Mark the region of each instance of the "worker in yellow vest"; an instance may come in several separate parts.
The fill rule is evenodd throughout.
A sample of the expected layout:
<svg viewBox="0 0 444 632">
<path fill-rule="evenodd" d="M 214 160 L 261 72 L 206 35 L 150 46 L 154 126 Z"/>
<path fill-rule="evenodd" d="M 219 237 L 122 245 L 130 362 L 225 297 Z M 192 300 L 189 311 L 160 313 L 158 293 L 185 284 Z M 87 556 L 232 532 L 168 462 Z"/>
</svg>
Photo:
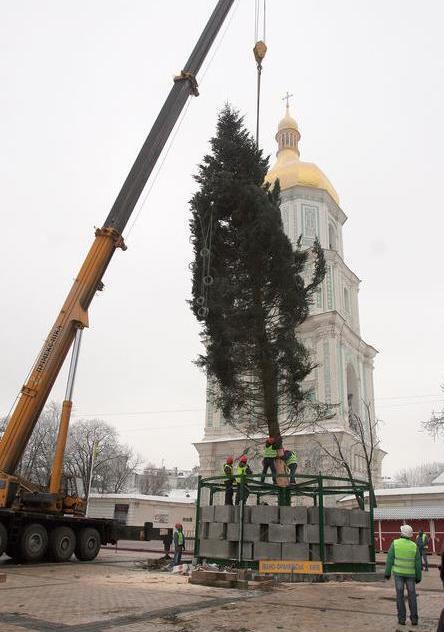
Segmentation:
<svg viewBox="0 0 444 632">
<path fill-rule="evenodd" d="M 236 469 L 236 476 L 235 476 L 237 487 L 236 495 L 235 500 L 235 505 L 239 505 L 241 498 L 241 488 L 240 484 L 243 476 L 252 476 L 252 471 L 248 463 L 248 456 L 244 454 L 240 457 L 238 465 Z M 245 503 L 249 495 L 249 489 L 247 485 L 244 485 L 244 495 L 243 499 Z"/>
<path fill-rule="evenodd" d="M 426 533 L 424 533 L 422 529 L 419 529 L 417 538 L 416 539 L 416 543 L 418 547 L 423 563 L 423 570 L 428 571 L 428 560 L 427 556 L 428 546 L 428 537 Z"/>
<path fill-rule="evenodd" d="M 233 457 L 229 456 L 226 461 L 223 467 L 223 474 L 225 478 L 224 482 L 225 486 L 225 505 L 233 505 L 233 484 L 235 480 L 234 473 L 233 461 Z"/>
<path fill-rule="evenodd" d="M 413 528 L 409 525 L 402 525 L 400 529 L 401 533 L 401 537 L 393 541 L 388 552 L 387 557 L 385 571 L 385 578 L 389 580 L 392 573 L 393 573 L 395 581 L 398 621 L 400 625 L 406 625 L 406 610 L 404 596 L 404 587 L 406 587 L 410 612 L 410 617 L 412 626 L 418 626 L 418 616 L 416 590 L 415 584 L 420 582 L 422 578 L 422 570 L 421 557 L 416 543 L 412 541 L 413 535 Z"/>
<path fill-rule="evenodd" d="M 263 454 L 263 459 L 262 463 L 263 467 L 261 477 L 261 482 L 263 483 L 267 474 L 269 469 L 271 470 L 272 478 L 274 484 L 278 483 L 277 482 L 276 473 L 276 466 L 275 461 L 278 453 L 277 450 L 277 446 L 274 437 L 268 437 L 265 444 Z"/>
</svg>

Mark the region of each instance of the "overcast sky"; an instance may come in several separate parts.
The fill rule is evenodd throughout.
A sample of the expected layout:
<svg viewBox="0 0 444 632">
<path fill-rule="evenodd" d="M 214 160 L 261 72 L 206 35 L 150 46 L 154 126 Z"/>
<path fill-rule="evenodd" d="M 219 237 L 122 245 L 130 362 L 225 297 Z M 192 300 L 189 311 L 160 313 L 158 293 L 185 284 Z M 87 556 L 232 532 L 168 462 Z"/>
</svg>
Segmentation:
<svg viewBox="0 0 444 632">
<path fill-rule="evenodd" d="M 316 162 L 333 182 L 348 220 L 344 228 L 345 260 L 362 280 L 360 299 L 362 337 L 379 351 L 375 364 L 376 410 L 383 421 L 384 472 L 440 458 L 443 446 L 420 432 L 420 422 L 442 403 L 440 384 L 444 382 L 442 247 L 444 230 L 441 187 L 444 138 L 443 2 L 327 0 L 276 0 L 268 2 L 267 51 L 263 75 L 261 141 L 266 152 L 274 155 L 276 126 L 283 113 L 282 95 L 293 92 L 292 109 L 301 130 L 301 159 Z M 1 239 L 0 414 L 7 414 L 93 240 L 93 228 L 102 224 L 170 88 L 173 75 L 182 68 L 216 1 L 99 0 L 75 2 L 16 0 L 0 7 L 0 139 Z M 214 130 L 218 110 L 227 100 L 240 109 L 252 131 L 255 125 L 255 64 L 253 58 L 254 0 L 237 0 L 224 36 L 213 47 L 197 99 L 193 98 L 165 161 L 128 238 L 128 251 L 117 251 L 105 277 L 105 291 L 96 297 L 90 310 L 90 328 L 85 332 L 74 398 L 77 416 L 98 416 L 116 425 L 123 438 L 151 462 L 188 467 L 199 461 L 191 443 L 203 437 L 205 379 L 192 362 L 200 350 L 197 325 L 185 302 L 190 294 L 189 201 L 195 187 L 192 176 Z M 52 399 L 63 399 L 66 369 L 54 389 Z"/>
</svg>

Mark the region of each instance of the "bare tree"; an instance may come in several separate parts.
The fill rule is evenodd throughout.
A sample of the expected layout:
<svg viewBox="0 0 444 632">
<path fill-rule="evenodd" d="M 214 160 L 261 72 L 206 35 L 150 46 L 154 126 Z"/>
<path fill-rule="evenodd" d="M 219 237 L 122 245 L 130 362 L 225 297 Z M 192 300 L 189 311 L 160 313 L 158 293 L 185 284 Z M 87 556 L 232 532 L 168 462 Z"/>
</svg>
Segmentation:
<svg viewBox="0 0 444 632">
<path fill-rule="evenodd" d="M 351 445 L 345 438 L 345 433 L 334 432 L 317 423 L 317 427 L 320 432 L 320 436 L 324 436 L 324 442 L 316 438 L 316 443 L 320 450 L 329 457 L 332 462 L 344 470 L 351 485 L 359 508 L 364 509 L 363 500 L 356 486 L 354 479 L 353 457 L 356 455 L 364 460 L 367 481 L 369 485 L 369 498 L 370 504 L 374 509 L 377 505 L 373 482 L 373 474 L 372 470 L 375 458 L 375 454 L 380 442 L 378 436 L 378 420 L 372 419 L 370 403 L 364 403 L 365 419 L 352 412 L 350 416 L 350 428 L 353 438 Z"/>
<path fill-rule="evenodd" d="M 433 462 L 418 465 L 410 468 L 405 468 L 397 472 L 394 477 L 397 486 L 404 487 L 409 487 L 426 486 L 430 485 L 435 478 L 444 471 L 444 462 Z"/>
<path fill-rule="evenodd" d="M 140 489 L 142 494 L 151 495 L 165 495 L 169 490 L 167 470 L 163 467 L 159 468 L 149 462 L 145 467 L 140 478 Z"/>
<path fill-rule="evenodd" d="M 421 424 L 424 429 L 431 435 L 436 439 L 444 437 L 444 407 L 439 412 L 433 411 L 430 418 Z M 441 387 L 441 389 L 444 393 L 444 383 Z"/>
</svg>

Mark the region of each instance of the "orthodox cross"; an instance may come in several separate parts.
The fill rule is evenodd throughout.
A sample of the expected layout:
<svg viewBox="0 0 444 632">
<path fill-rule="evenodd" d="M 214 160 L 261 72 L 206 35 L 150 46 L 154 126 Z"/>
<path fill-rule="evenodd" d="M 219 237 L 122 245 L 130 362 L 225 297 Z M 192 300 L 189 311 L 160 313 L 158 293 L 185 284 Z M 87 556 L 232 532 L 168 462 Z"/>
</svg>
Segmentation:
<svg viewBox="0 0 444 632">
<path fill-rule="evenodd" d="M 293 94 L 289 94 L 289 92 L 287 91 L 285 96 L 281 99 L 284 101 L 286 101 L 286 107 L 288 110 L 289 106 L 289 100 L 294 96 Z"/>
</svg>

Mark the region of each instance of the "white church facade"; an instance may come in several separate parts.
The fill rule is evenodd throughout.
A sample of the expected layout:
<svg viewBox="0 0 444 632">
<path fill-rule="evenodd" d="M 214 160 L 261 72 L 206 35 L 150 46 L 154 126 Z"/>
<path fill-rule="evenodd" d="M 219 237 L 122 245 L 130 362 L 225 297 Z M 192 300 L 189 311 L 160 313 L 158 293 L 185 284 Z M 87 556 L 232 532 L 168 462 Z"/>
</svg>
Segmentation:
<svg viewBox="0 0 444 632">
<path fill-rule="evenodd" d="M 358 296 L 360 280 L 344 261 L 342 231 L 347 218 L 340 206 L 337 193 L 323 172 L 314 164 L 301 161 L 299 150 L 300 135 L 296 121 L 291 117 L 287 103 L 286 116 L 280 121 L 276 138 L 278 146 L 277 159 L 267 175 L 267 180 L 272 183 L 278 178 L 281 186 L 281 211 L 284 230 L 294 246 L 301 236 L 303 247 L 310 248 L 317 236 L 324 251 L 327 269 L 325 279 L 319 288 L 307 319 L 297 331 L 302 341 L 310 350 L 317 366 L 306 379 L 305 386 L 311 389 L 317 401 L 331 405 L 335 415 L 324 423 L 323 427 L 337 436 L 343 445 L 355 476 L 359 478 L 366 478 L 364 459 L 353 434 L 353 426 L 355 415 L 367 421 L 369 409 L 371 420 L 375 417 L 373 379 L 374 359 L 377 351 L 361 339 Z M 208 388 L 204 437 L 195 446 L 199 453 L 201 476 L 219 475 L 226 455 L 240 456 L 246 446 L 252 448 L 253 439 L 247 439 L 225 423 L 220 411 L 214 406 Z M 319 448 L 319 442 L 329 441 L 328 433 L 302 430 L 284 438 L 285 446 L 295 450 L 299 458 L 299 471 L 314 473 L 331 469 L 332 465 Z M 373 465 L 374 482 L 376 486 L 381 478 L 381 463 L 385 453 L 378 448 Z M 252 462 L 256 472 L 260 467 L 260 454 Z M 335 470 L 336 475 L 345 475 Z"/>
</svg>

